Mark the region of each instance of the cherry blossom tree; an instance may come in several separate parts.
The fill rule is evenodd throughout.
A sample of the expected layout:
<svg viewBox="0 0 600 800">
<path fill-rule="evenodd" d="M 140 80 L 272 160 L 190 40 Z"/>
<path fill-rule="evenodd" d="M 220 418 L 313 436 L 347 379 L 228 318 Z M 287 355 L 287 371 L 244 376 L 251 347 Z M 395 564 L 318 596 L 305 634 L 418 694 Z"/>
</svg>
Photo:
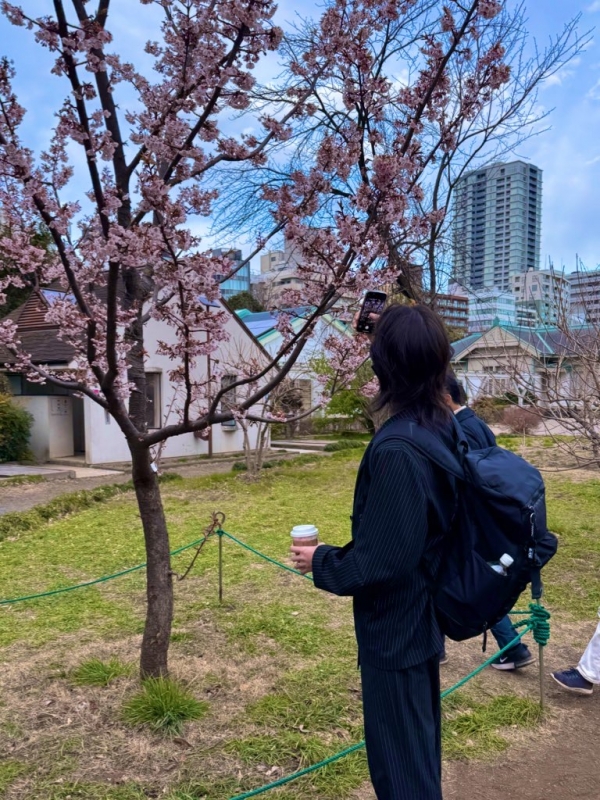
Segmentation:
<svg viewBox="0 0 600 800">
<path fill-rule="evenodd" d="M 382 216 L 378 231 L 387 239 L 387 263 L 398 276 L 398 292 L 413 300 L 435 303 L 435 296 L 451 274 L 453 199 L 455 186 L 467 171 L 507 158 L 532 137 L 545 132 L 551 111 L 542 102 L 538 91 L 590 42 L 590 35 L 579 31 L 580 16 L 574 17 L 542 48 L 528 34 L 526 12 L 523 3 L 480 6 L 474 28 L 465 3 L 409 3 L 401 16 L 364 30 L 365 41 L 354 46 L 370 53 L 368 57 L 349 57 L 335 64 L 317 81 L 308 107 L 311 111 L 291 125 L 287 161 L 278 151 L 259 175 L 244 163 L 222 174 L 217 223 L 219 231 L 260 228 L 267 236 L 273 233 L 272 205 L 264 199 L 263 187 L 288 186 L 290 173 L 312 166 L 316 152 L 324 163 L 336 164 L 335 177 L 325 201 L 323 192 L 312 213 L 315 227 L 335 226 L 340 207 L 379 181 L 382 163 L 378 156 L 396 154 L 406 141 L 397 135 L 407 122 L 407 100 L 415 105 L 424 58 L 432 68 L 446 53 L 435 34 L 437 25 L 459 41 L 456 53 L 444 63 L 444 85 L 438 84 L 426 112 L 419 117 L 418 135 L 410 141 L 408 153 L 418 147 L 419 157 L 411 162 L 414 174 L 405 178 L 419 187 L 406 195 L 416 228 L 397 223 L 407 217 L 401 208 L 392 225 Z M 310 19 L 285 36 L 282 46 L 292 62 L 319 34 L 315 22 Z M 280 86 L 258 87 L 251 94 L 258 107 L 287 100 Z M 346 153 L 335 145 L 347 136 Z M 291 250 L 290 231 L 286 229 L 287 243 Z M 338 165 L 347 164 L 343 175 Z M 372 210 L 379 217 L 379 206 Z"/>
<path fill-rule="evenodd" d="M 157 39 L 145 45 L 154 69 L 143 70 L 114 50 L 110 27 L 110 1 L 53 0 L 48 16 L 34 18 L 14 4 L 2 1 L 1 10 L 12 24 L 28 28 L 38 44 L 54 55 L 53 73 L 65 83 L 65 100 L 46 123 L 53 128 L 44 151 L 37 156 L 28 145 L 22 124 L 26 113 L 14 90 L 14 67 L 5 59 L 0 64 L 0 210 L 8 232 L 0 241 L 9 270 L 1 279 L 0 292 L 34 274 L 40 287 L 59 281 L 66 294 L 51 305 L 46 317 L 76 351 L 76 367 L 60 374 L 33 362 L 9 320 L 0 321 L 0 341 L 15 357 L 14 367 L 33 380 L 46 381 L 91 398 L 112 416 L 128 442 L 147 555 L 147 613 L 141 653 L 141 675 L 166 675 L 173 603 L 168 530 L 156 474 L 152 467 L 152 450 L 168 438 L 192 432 L 207 435 L 211 425 L 236 418 L 260 416 L 254 409 L 288 376 L 322 315 L 329 313 L 342 296 L 394 280 L 415 241 L 420 241 L 446 210 L 423 207 L 428 166 L 455 147 L 457 130 L 511 80 L 501 39 L 481 35 L 502 11 L 501 0 L 330 0 L 306 34 L 280 52 L 286 67 L 276 88 L 258 86 L 253 71 L 262 56 L 281 47 L 282 32 L 274 23 L 274 0 L 160 0 L 154 3 L 164 16 Z M 298 327 L 285 312 L 277 318 L 284 342 L 278 354 L 239 376 L 235 384 L 220 388 L 213 377 L 197 383 L 193 366 L 226 340 L 226 309 L 209 307 L 219 296 L 219 284 L 242 266 L 213 256 L 195 232 L 194 220 L 211 217 L 224 170 L 242 167 L 252 174 L 274 225 L 256 241 L 255 255 L 281 230 L 302 250 L 305 291 L 288 295 L 286 302 L 311 307 Z M 169 377 L 181 398 L 172 418 L 159 429 L 147 430 L 144 335 L 150 320 L 161 320 L 174 334 L 160 348 L 173 364 Z M 333 337 L 325 345 L 338 386 L 353 375 L 366 354 L 361 336 L 349 344 Z M 373 36 L 402 30 L 406 38 L 390 63 L 372 46 Z M 51 257 L 31 239 L 41 223 L 51 236 Z M 460 64 L 465 88 L 457 104 L 451 75 Z M 237 404 L 222 403 L 224 394 L 240 387 Z M 411 68 L 401 81 L 393 73 L 406 62 Z M 280 163 L 282 173 L 272 181 L 274 165 Z M 140 15 L 152 0 L 141 0 Z"/>
</svg>

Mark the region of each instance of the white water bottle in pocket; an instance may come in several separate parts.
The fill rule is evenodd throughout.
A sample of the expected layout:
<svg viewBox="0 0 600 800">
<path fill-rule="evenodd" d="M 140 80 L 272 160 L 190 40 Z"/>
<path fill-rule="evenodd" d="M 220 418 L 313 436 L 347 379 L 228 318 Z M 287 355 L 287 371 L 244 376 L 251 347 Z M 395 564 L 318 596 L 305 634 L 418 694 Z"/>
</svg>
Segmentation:
<svg viewBox="0 0 600 800">
<path fill-rule="evenodd" d="M 502 575 L 507 575 L 508 570 L 514 562 L 514 560 L 509 554 L 505 553 L 500 558 L 498 562 L 489 562 L 489 566 L 496 572 Z"/>
</svg>

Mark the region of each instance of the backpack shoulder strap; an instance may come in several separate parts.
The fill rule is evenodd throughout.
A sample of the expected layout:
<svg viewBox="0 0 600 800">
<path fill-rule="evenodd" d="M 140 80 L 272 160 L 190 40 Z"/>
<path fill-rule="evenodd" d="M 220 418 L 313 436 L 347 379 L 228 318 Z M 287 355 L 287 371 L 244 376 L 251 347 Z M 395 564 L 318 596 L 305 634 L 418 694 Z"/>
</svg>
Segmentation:
<svg viewBox="0 0 600 800">
<path fill-rule="evenodd" d="M 460 480 L 465 480 L 465 473 L 458 457 L 433 434 L 413 420 L 400 419 L 389 421 L 376 435 L 370 455 L 372 456 L 383 443 L 396 440 L 409 443 L 414 449 L 444 470 Z M 460 447 L 464 438 L 461 431 L 461 437 L 458 443 Z"/>
</svg>

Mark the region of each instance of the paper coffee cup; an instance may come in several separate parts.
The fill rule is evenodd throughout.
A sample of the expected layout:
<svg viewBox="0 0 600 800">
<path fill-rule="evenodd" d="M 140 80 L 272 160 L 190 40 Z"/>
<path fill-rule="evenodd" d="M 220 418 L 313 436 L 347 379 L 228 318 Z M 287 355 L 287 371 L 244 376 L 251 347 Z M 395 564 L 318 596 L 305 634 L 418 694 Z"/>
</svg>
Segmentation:
<svg viewBox="0 0 600 800">
<path fill-rule="evenodd" d="M 291 534 L 293 541 L 294 546 L 315 546 L 319 544 L 318 533 L 318 529 L 313 525 L 297 525 L 292 529 Z"/>
</svg>

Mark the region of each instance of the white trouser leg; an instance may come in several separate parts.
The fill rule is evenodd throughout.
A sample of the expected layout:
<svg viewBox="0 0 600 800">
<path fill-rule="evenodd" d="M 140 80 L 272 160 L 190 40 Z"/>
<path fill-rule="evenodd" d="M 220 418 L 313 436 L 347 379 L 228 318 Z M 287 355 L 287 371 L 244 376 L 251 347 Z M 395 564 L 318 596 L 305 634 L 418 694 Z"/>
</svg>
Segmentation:
<svg viewBox="0 0 600 800">
<path fill-rule="evenodd" d="M 595 633 L 588 645 L 578 665 L 578 670 L 583 677 L 594 684 L 600 684 L 600 623 Z"/>
</svg>

